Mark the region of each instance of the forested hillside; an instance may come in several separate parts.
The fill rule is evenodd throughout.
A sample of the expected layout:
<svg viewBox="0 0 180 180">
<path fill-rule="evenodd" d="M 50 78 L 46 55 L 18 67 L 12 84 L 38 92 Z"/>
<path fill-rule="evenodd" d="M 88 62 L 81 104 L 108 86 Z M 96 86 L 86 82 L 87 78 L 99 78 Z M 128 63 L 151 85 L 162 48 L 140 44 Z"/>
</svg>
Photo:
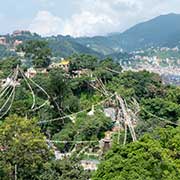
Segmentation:
<svg viewBox="0 0 180 180">
<path fill-rule="evenodd" d="M 55 63 L 52 58 L 53 54 L 47 41 L 39 40 L 30 40 L 18 47 L 19 52 L 24 53 L 24 57 L 13 57 L 0 60 L 0 78 L 1 82 L 0 99 L 0 177 L 4 180 L 15 179 L 13 178 L 22 179 L 44 180 L 59 179 L 85 180 L 92 179 L 97 180 L 102 179 L 107 180 L 112 179 L 127 180 L 142 179 L 180 179 L 180 163 L 179 159 L 180 153 L 180 131 L 179 127 L 180 117 L 180 88 L 175 86 L 167 86 L 162 83 L 161 77 L 157 74 L 144 71 L 136 72 L 128 71 L 124 71 L 118 62 L 110 58 L 103 59 L 89 54 L 74 54 Z M 23 63 L 25 59 L 30 62 L 30 67 Z"/>
<path fill-rule="evenodd" d="M 150 47 L 172 47 L 179 46 L 179 35 L 180 27 L 179 25 L 180 15 L 176 14 L 170 14 L 166 15 L 162 15 L 155 18 L 149 21 L 142 23 L 136 25 L 121 34 L 118 35 L 118 34 L 110 36 L 111 39 L 119 42 L 119 46 L 125 50 L 126 51 L 131 51 L 139 49 L 144 49 Z"/>
<path fill-rule="evenodd" d="M 159 47 L 167 47 L 172 48 L 177 46 L 179 47 L 180 46 L 179 42 L 180 40 L 179 36 L 180 28 L 180 15 L 178 14 L 169 14 L 165 15 L 162 15 L 154 18 L 148 21 L 141 23 L 138 24 L 132 27 L 121 33 L 113 33 L 104 37 L 81 38 L 76 39 L 81 43 L 87 46 L 87 45 L 93 49 L 104 54 L 109 54 L 121 51 L 122 49 L 126 52 L 129 52 L 137 50 L 146 49 L 152 47 L 156 48 Z"/>
<path fill-rule="evenodd" d="M 101 52 L 95 51 L 92 49 L 85 46 L 77 41 L 73 38 L 69 36 L 60 36 L 62 35 L 47 37 L 41 37 L 40 35 L 26 31 L 20 31 L 18 35 L 6 35 L 1 37 L 7 38 L 6 39 L 6 44 L 1 45 L 0 48 L 1 55 L 2 59 L 4 57 L 10 56 L 13 54 L 12 49 L 14 52 L 18 46 L 18 45 L 14 44 L 18 41 L 19 44 L 25 43 L 26 41 L 35 40 L 43 40 L 48 42 L 50 48 L 51 48 L 53 56 L 56 57 L 67 57 L 75 53 L 83 53 L 95 55 L 99 57 L 103 56 L 103 54 Z M 13 53 L 16 54 L 15 52 Z"/>
</svg>

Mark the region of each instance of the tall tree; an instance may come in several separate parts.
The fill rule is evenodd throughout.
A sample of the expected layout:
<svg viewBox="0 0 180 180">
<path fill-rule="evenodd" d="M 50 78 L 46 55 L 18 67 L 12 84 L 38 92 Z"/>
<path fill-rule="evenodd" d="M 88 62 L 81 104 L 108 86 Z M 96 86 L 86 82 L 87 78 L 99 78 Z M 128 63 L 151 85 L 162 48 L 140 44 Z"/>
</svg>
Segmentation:
<svg viewBox="0 0 180 180">
<path fill-rule="evenodd" d="M 55 179 L 62 180 L 89 180 L 90 176 L 90 173 L 86 171 L 83 170 L 83 167 L 80 166 L 79 162 L 77 162 L 68 158 L 67 159 L 54 161 L 51 162 L 50 166 L 48 166 L 46 167 L 46 171 L 40 175 L 39 179 L 42 180 L 57 180 Z"/>
<path fill-rule="evenodd" d="M 40 68 L 48 67 L 50 63 L 51 59 L 50 59 L 52 54 L 51 51 L 52 50 L 48 47 L 48 43 L 46 41 L 38 40 L 30 40 L 32 41 L 28 41 L 24 44 L 19 47 L 19 51 L 20 50 L 24 52 L 25 52 L 25 57 L 30 59 L 35 67 Z"/>
<path fill-rule="evenodd" d="M 128 144 L 125 146 L 115 145 L 111 151 L 106 155 L 105 160 L 99 167 L 97 171 L 92 179 L 95 180 L 126 180 L 124 179 L 133 180 L 137 179 L 140 180 L 145 180 L 143 179 L 150 180 L 180 180 L 180 165 L 179 167 L 180 161 L 179 157 L 180 147 L 180 140 L 179 142 L 180 137 L 179 132 L 180 132 L 180 128 L 174 128 L 170 127 L 168 128 L 160 129 L 156 130 L 153 134 L 147 134 L 142 137 L 138 142 Z"/>
<path fill-rule="evenodd" d="M 16 57 L 10 57 L 5 59 L 1 61 L 0 62 L 0 71 L 4 72 L 3 73 L 3 77 L 7 77 L 12 70 L 18 66 L 16 65 L 20 65 L 21 63 L 21 61 Z"/>
<path fill-rule="evenodd" d="M 0 165 L 1 163 L 0 170 L 0 174 L 1 178 L 5 180 L 14 179 L 15 175 L 15 170 L 18 179 L 38 179 L 39 174 L 41 174 L 44 168 L 45 163 L 52 158 L 52 154 L 45 141 L 45 137 L 41 134 L 40 129 L 37 125 L 37 121 L 33 119 L 29 120 L 15 116 L 11 116 L 6 119 L 0 127 Z"/>
</svg>

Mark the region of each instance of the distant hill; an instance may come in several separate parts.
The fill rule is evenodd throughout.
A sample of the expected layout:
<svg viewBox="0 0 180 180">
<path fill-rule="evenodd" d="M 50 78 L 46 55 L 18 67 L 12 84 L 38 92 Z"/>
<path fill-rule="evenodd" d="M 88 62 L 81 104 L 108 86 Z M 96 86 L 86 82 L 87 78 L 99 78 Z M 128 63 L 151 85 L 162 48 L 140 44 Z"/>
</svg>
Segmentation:
<svg viewBox="0 0 180 180">
<path fill-rule="evenodd" d="M 169 47 L 171 48 L 176 46 L 180 47 L 180 14 L 168 14 L 166 15 L 162 15 L 145 22 L 136 25 L 122 33 L 112 33 L 107 36 L 83 37 L 78 38 L 74 38 L 70 36 L 63 36 L 61 35 L 48 37 L 44 38 L 36 34 L 33 34 L 27 31 L 16 31 L 11 35 L 6 35 L 8 46 L 12 48 L 12 44 L 13 44 L 15 40 L 24 41 L 36 39 L 44 39 L 48 41 L 54 55 L 60 57 L 66 57 L 71 55 L 75 53 L 80 53 L 91 54 L 103 58 L 107 56 L 115 57 L 115 59 L 119 59 L 122 55 L 121 52 L 131 52 L 135 50 L 144 49 L 151 47 Z M 8 54 L 7 48 L 4 54 Z"/>
<path fill-rule="evenodd" d="M 76 38 L 75 40 L 79 43 L 100 53 L 104 55 L 108 55 L 116 52 L 118 52 L 122 49 L 119 46 L 119 45 L 118 41 L 111 39 L 105 36 L 97 36 L 93 37 L 84 37 Z"/>
<path fill-rule="evenodd" d="M 166 15 L 162 15 L 155 18 L 149 21 L 142 23 L 138 24 L 124 32 L 125 33 L 113 35 L 109 37 L 112 41 L 114 40 L 118 40 L 119 42 L 119 46 L 124 49 L 128 51 L 131 51 L 137 49 L 144 48 L 152 46 L 173 46 L 180 45 L 179 43 L 180 37 L 180 15 L 176 14 L 170 14 Z"/>
<path fill-rule="evenodd" d="M 6 39 L 6 45 L 0 45 L 0 52 L 4 52 L 6 48 L 6 53 L 1 53 L 0 58 L 2 58 L 10 55 L 13 53 L 9 53 L 14 49 L 14 51 L 16 47 L 15 44 L 17 42 L 25 42 L 29 40 L 44 40 L 48 41 L 49 45 L 52 50 L 54 56 L 59 57 L 66 57 L 71 55 L 75 53 L 85 54 L 89 54 L 94 55 L 100 57 L 102 57 L 102 54 L 98 52 L 93 50 L 94 49 L 89 48 L 82 44 L 77 41 L 73 38 L 69 36 L 60 36 L 62 35 L 47 37 L 42 37 L 39 35 L 35 33 L 32 33 L 28 31 L 15 31 L 15 33 L 1 36 L 0 37 L 2 37 Z"/>
<path fill-rule="evenodd" d="M 90 38 L 78 38 L 77 41 L 82 44 L 87 46 L 95 50 L 104 54 L 109 54 L 114 53 L 121 50 L 122 49 L 129 52 L 135 50 L 147 48 L 153 46 L 157 47 L 158 46 L 162 47 L 165 46 L 169 47 L 180 46 L 180 15 L 178 14 L 169 14 L 165 15 L 162 15 L 150 20 L 136 25 L 122 33 L 115 33 L 108 36 L 102 37 L 101 36 Z"/>
<path fill-rule="evenodd" d="M 85 54 L 89 54 L 94 55 L 100 57 L 102 56 L 102 54 L 80 43 L 73 38 L 69 36 L 63 36 L 59 35 L 55 37 L 53 37 L 45 38 L 48 40 L 50 48 L 51 48 L 54 55 L 54 56 L 65 57 L 69 56 L 75 53 Z"/>
</svg>

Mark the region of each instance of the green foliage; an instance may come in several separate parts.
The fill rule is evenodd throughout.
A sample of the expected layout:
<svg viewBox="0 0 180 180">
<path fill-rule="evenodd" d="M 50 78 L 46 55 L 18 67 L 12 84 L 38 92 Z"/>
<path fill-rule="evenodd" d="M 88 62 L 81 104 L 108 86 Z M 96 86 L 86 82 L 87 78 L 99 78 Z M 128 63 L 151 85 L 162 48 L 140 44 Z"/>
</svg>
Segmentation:
<svg viewBox="0 0 180 180">
<path fill-rule="evenodd" d="M 5 59 L 1 61 L 0 62 L 0 69 L 3 73 L 3 77 L 7 77 L 13 69 L 17 67 L 17 65 L 20 65 L 21 63 L 21 62 L 18 58 L 14 57 L 10 57 Z"/>
<path fill-rule="evenodd" d="M 4 149 L 0 151 L 0 161 L 3 166 L 0 166 L 1 170 L 0 169 L 1 178 L 6 179 L 13 179 L 15 170 L 14 169 L 17 164 L 17 173 L 18 179 L 36 179 L 44 168 L 44 164 L 52 158 L 52 155 L 46 143 L 45 138 L 41 133 L 40 128 L 36 125 L 37 121 L 33 119 L 28 119 L 22 118 L 15 116 L 11 116 L 6 118 L 2 125 L 0 125 L 0 147 Z"/>
<path fill-rule="evenodd" d="M 65 159 L 63 160 L 53 161 L 48 164 L 47 165 L 45 171 L 39 178 L 41 180 L 55 180 L 53 179 L 62 180 L 82 180 L 88 180 L 90 178 L 89 173 L 84 171 L 82 167 L 80 166 L 78 162 L 75 162 L 70 159 Z"/>
<path fill-rule="evenodd" d="M 136 98 L 140 99 L 144 97 L 144 98 L 163 97 L 164 97 L 165 93 L 165 90 L 163 84 L 162 86 L 162 81 L 159 75 L 145 71 L 137 72 L 133 72 L 129 71 L 123 73 L 116 78 L 115 77 L 111 83 L 111 87 L 117 87 L 117 89 L 122 86 L 128 90 L 129 89 L 132 93 L 134 89 L 134 94 Z M 112 89 L 115 90 L 115 88 Z"/>
<path fill-rule="evenodd" d="M 124 179 L 132 180 L 136 179 L 143 180 L 145 179 L 150 180 L 162 179 L 163 180 L 172 180 L 170 179 L 178 180 L 180 177 L 180 165 L 179 167 L 180 162 L 179 158 L 180 146 L 179 141 L 180 135 L 179 137 L 180 127 L 176 128 L 169 128 L 156 130 L 153 134 L 147 134 L 142 137 L 138 142 L 133 143 L 123 146 L 116 145 L 109 151 L 104 160 L 99 167 L 97 172 L 94 175 L 92 179 L 95 180 L 126 180 Z"/>
<path fill-rule="evenodd" d="M 170 101 L 165 100 L 161 98 L 155 98 L 151 99 L 146 99 L 142 100 L 142 107 L 144 108 L 151 113 L 159 117 L 176 122 L 177 122 L 178 118 L 179 120 L 180 114 L 180 105 L 172 102 Z M 143 117 L 143 119 L 148 119 L 148 114 L 147 116 Z M 146 115 L 146 114 L 147 113 L 143 114 Z"/>
<path fill-rule="evenodd" d="M 122 69 L 122 68 L 119 63 L 114 61 L 114 60 L 110 58 L 106 58 L 108 59 L 105 59 L 101 61 L 100 62 L 97 67 L 95 73 L 95 74 L 97 77 L 102 79 L 103 81 L 104 82 L 108 82 L 106 81 L 112 80 L 112 78 L 117 76 L 119 72 L 120 74 Z"/>
<path fill-rule="evenodd" d="M 2 45 L 0 45 L 0 59 L 6 58 L 9 57 L 16 56 L 16 53 L 9 50 L 6 46 Z"/>
<path fill-rule="evenodd" d="M 20 46 L 19 45 L 19 50 L 20 50 L 26 53 L 25 54 L 26 58 L 30 59 L 35 67 L 40 68 L 48 67 L 50 63 L 51 51 L 49 47 L 48 48 L 48 43 L 46 41 L 38 40 L 31 40 L 33 41 L 28 41 L 24 44 Z"/>
<path fill-rule="evenodd" d="M 57 143 L 53 144 L 63 153 L 69 152 L 76 147 L 76 151 L 73 155 L 73 158 L 86 145 L 91 151 L 97 145 L 99 140 L 103 138 L 105 132 L 112 129 L 113 123 L 111 119 L 106 117 L 101 106 L 95 108 L 95 113 L 92 117 L 86 113 L 82 113 L 43 124 L 37 128 L 37 121 L 33 119 L 29 120 L 22 117 L 36 118 L 40 121 L 48 120 L 72 114 L 82 110 L 91 111 L 91 106 L 101 101 L 105 98 L 102 94 L 91 87 L 89 83 L 93 83 L 97 86 L 95 79 L 98 78 L 103 82 L 106 89 L 112 93 L 116 92 L 126 99 L 128 104 L 132 101 L 132 97 L 136 98 L 142 108 L 139 114 L 139 119 L 135 130 L 140 141 L 135 143 L 131 143 L 124 146 L 114 146 L 106 156 L 104 161 L 95 175 L 94 179 L 151 179 L 179 179 L 179 136 L 178 134 L 179 128 L 174 129 L 170 128 L 162 129 L 152 132 L 157 126 L 166 127 L 167 123 L 160 117 L 176 123 L 180 120 L 180 92 L 179 88 L 167 86 L 163 85 L 160 77 L 156 74 L 145 71 L 139 72 L 123 72 L 119 63 L 109 58 L 100 60 L 93 56 L 87 55 L 78 55 L 76 54 L 70 57 L 70 73 L 65 72 L 60 68 L 49 69 L 47 74 L 38 74 L 32 79 L 38 84 L 47 91 L 49 95 L 48 104 L 37 111 L 32 111 L 31 108 L 33 101 L 31 92 L 24 80 L 21 80 L 21 86 L 16 86 L 16 93 L 12 108 L 9 113 L 10 117 L 5 120 L 0 122 L 0 159 L 0 176 L 5 179 L 12 179 L 14 176 L 14 168 L 17 163 L 18 167 L 18 179 L 89 179 L 77 162 L 71 159 L 66 159 L 62 161 L 56 161 L 52 160 L 52 155 L 45 142 L 45 138 L 40 132 L 44 132 L 48 139 L 60 141 L 73 141 L 61 144 Z M 26 57 L 32 60 L 36 67 L 48 67 L 51 54 L 46 42 L 42 41 L 29 41 L 19 48 L 26 52 Z M 0 61 L 0 70 L 3 71 L 2 77 L 7 74 L 20 63 L 18 59 L 14 58 L 10 58 L 5 61 Z M 47 96 L 38 88 L 32 85 L 36 99 L 36 107 L 41 105 L 47 100 Z M 86 69 L 90 73 L 77 77 L 72 76 L 74 71 Z M 96 143 L 88 143 L 75 145 L 74 141 L 98 141 Z M 127 143 L 129 143 L 131 139 L 128 131 Z M 0 104 L 1 106 L 6 98 L 1 98 Z M 141 137 L 145 132 L 153 133 Z M 114 138 L 117 142 L 118 134 L 114 134 Z M 122 130 L 121 135 L 122 141 L 124 136 L 124 132 Z M 35 142 L 34 139 L 42 139 L 42 141 Z M 16 113 L 19 117 L 11 115 Z M 82 155 L 80 158 L 87 157 Z"/>
<path fill-rule="evenodd" d="M 87 69 L 94 70 L 97 65 L 98 61 L 96 57 L 95 56 L 83 54 L 79 55 L 80 54 L 76 54 L 72 55 L 70 58 L 69 56 L 70 62 L 70 71 L 76 70 Z"/>
<path fill-rule="evenodd" d="M 70 141 L 88 141 L 101 139 L 104 135 L 104 132 L 110 129 L 111 129 L 112 125 L 112 120 L 111 120 L 104 115 L 103 113 L 98 112 L 93 116 L 89 116 L 86 114 L 82 114 L 77 116 L 75 122 L 76 123 L 70 123 L 65 126 L 61 131 L 53 136 L 54 141 L 55 140 Z M 73 145 L 73 143 L 67 143 L 64 145 L 57 144 L 57 147 L 62 151 L 68 151 Z"/>
<path fill-rule="evenodd" d="M 50 97 L 49 102 L 49 106 L 44 107 L 46 108 L 45 114 L 44 114 L 40 112 L 40 119 L 45 120 L 53 118 L 56 118 L 60 116 L 64 116 L 66 114 L 64 113 L 70 114 L 74 112 L 77 112 L 79 108 L 79 100 L 73 93 L 70 80 L 66 73 L 60 68 L 56 68 L 58 69 L 52 69 L 50 70 L 48 75 L 46 76 L 41 75 L 43 74 L 38 74 L 34 79 L 34 81 L 47 91 Z M 64 120 L 60 121 L 56 121 L 52 123 L 47 123 L 46 128 L 53 134 L 59 132 L 62 128 L 69 120 Z M 41 100 L 47 100 L 47 97 L 38 87 L 34 88 L 36 94 L 40 99 Z"/>
<path fill-rule="evenodd" d="M 75 126 L 78 131 L 78 132 L 75 137 L 75 139 L 80 140 L 91 140 L 95 138 L 97 139 L 101 139 L 104 135 L 103 133 L 108 130 L 111 129 L 112 124 L 112 120 L 111 119 L 106 117 L 102 112 L 96 112 L 94 116 L 89 116 L 85 114 L 83 114 L 78 116 L 76 121 Z"/>
<path fill-rule="evenodd" d="M 103 100 L 103 99 L 102 95 L 98 92 L 93 92 L 91 93 L 82 93 L 80 97 L 80 106 L 82 109 L 86 109 L 87 107 L 91 107 L 92 104 L 97 104 L 99 102 Z"/>
<path fill-rule="evenodd" d="M 175 103 L 180 104 L 180 87 L 172 87 L 174 88 L 170 88 L 168 89 L 166 99 Z"/>
<path fill-rule="evenodd" d="M 50 93 L 54 99 L 54 100 L 57 104 L 56 103 L 56 108 L 60 109 L 59 108 L 64 110 L 65 111 L 69 111 L 67 110 L 74 111 L 78 110 L 78 99 L 73 95 L 70 84 L 67 74 L 61 69 L 53 69 L 49 72 L 50 88 L 49 86 L 50 92 Z M 58 104 L 58 108 L 57 106 Z"/>
</svg>

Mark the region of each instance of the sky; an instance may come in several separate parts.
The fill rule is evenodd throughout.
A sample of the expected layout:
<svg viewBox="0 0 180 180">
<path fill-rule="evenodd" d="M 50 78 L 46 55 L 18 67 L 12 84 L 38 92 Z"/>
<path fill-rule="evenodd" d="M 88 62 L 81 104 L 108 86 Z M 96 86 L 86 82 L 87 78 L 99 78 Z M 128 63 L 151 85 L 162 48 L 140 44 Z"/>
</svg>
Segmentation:
<svg viewBox="0 0 180 180">
<path fill-rule="evenodd" d="M 76 37 L 84 36 L 88 36 L 105 35 L 114 32 L 122 32 L 134 25 L 141 22 L 148 20 L 162 14 L 175 13 L 180 14 L 180 0 L 0 0 L 0 34 L 5 34 L 10 33 L 15 30 L 29 30 L 37 33 L 43 36 L 48 36 L 60 34 L 65 35 L 70 35 Z"/>
</svg>

